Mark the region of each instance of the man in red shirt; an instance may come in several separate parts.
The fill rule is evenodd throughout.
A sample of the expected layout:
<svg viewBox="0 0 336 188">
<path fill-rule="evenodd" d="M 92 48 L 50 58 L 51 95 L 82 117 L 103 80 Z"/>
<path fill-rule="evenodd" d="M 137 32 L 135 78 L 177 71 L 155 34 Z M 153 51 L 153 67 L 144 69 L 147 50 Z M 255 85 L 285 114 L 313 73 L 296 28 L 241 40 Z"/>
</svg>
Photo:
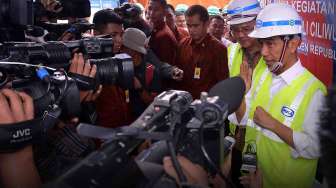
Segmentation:
<svg viewBox="0 0 336 188">
<path fill-rule="evenodd" d="M 173 32 L 170 30 L 165 21 L 166 10 L 167 8 L 167 4 L 166 0 L 151 0 L 148 2 L 147 9 L 147 15 L 149 19 L 149 20 L 153 25 L 153 30 L 149 43 L 149 47 L 151 48 L 161 61 L 168 62 L 166 63 L 172 64 L 174 61 L 176 57 L 176 51 L 178 43 Z"/>
<path fill-rule="evenodd" d="M 121 88 L 115 85 L 104 85 L 101 94 L 96 101 L 96 105 L 98 117 L 98 125 L 106 127 L 117 127 L 130 124 L 133 120 L 133 117 L 131 115 L 131 108 L 130 108 L 128 91 Z M 93 22 L 95 25 L 95 35 L 110 35 L 114 42 L 113 52 L 118 54 L 122 46 L 122 38 L 124 30 L 123 27 L 123 22 L 120 16 L 115 13 L 112 9 L 104 9 L 95 13 L 93 20 Z"/>
<path fill-rule="evenodd" d="M 176 19 L 174 7 L 172 5 L 168 4 L 167 6 L 166 17 L 166 22 L 168 26 L 174 34 L 176 39 L 178 42 L 189 35 L 188 31 L 186 29 L 179 27 L 177 27 L 176 23 Z"/>
<path fill-rule="evenodd" d="M 210 23 L 208 31 L 209 33 L 220 41 L 221 41 L 224 34 L 224 30 L 225 20 L 219 15 L 215 15 L 210 18 Z"/>
<path fill-rule="evenodd" d="M 179 45 L 176 62 L 176 66 L 180 67 L 184 72 L 184 78 L 178 85 L 180 89 L 190 92 L 194 98 L 199 98 L 202 91 L 207 91 L 216 83 L 227 78 L 228 76 L 227 49 L 222 43 L 208 33 L 207 32 L 209 24 L 209 16 L 206 8 L 200 5 L 194 5 L 189 7 L 185 14 L 188 28 L 190 36 L 182 40 Z"/>
</svg>

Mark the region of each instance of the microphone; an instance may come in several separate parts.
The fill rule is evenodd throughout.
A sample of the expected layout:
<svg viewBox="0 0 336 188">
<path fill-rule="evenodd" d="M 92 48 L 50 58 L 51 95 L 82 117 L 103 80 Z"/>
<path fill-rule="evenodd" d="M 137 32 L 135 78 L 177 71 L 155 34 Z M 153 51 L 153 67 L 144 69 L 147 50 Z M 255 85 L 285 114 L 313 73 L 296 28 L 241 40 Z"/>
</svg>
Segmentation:
<svg viewBox="0 0 336 188">
<path fill-rule="evenodd" d="M 242 101 L 243 97 L 245 93 L 245 84 L 242 78 L 237 76 L 238 77 L 235 77 L 229 78 L 219 82 L 213 86 L 210 90 L 208 94 L 208 96 L 212 97 L 213 96 L 218 96 L 220 99 L 228 104 L 228 110 L 229 114 L 230 114 L 236 111 L 239 107 Z"/>
</svg>

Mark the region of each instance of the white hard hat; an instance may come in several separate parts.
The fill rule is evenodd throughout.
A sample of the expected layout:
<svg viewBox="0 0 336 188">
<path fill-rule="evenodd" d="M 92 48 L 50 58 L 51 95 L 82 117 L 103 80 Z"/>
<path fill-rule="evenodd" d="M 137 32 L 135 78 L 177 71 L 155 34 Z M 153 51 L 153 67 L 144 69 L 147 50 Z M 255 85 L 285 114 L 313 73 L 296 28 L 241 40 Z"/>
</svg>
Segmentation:
<svg viewBox="0 0 336 188">
<path fill-rule="evenodd" d="M 230 25 L 234 25 L 243 23 L 248 22 L 254 20 L 260 11 L 261 9 L 260 4 L 258 0 L 233 0 L 228 4 L 227 8 L 228 20 L 228 24 Z"/>
<path fill-rule="evenodd" d="M 184 4 L 180 4 L 176 5 L 175 11 L 178 12 L 184 13 L 189 7 L 188 5 Z"/>
<path fill-rule="evenodd" d="M 213 5 L 209 6 L 207 9 L 208 13 L 210 16 L 219 15 L 220 13 L 220 9 L 217 7 Z"/>
<path fill-rule="evenodd" d="M 270 4 L 263 9 L 257 17 L 256 26 L 253 32 L 248 35 L 253 38 L 267 38 L 275 36 L 293 35 L 298 34 L 303 34 L 302 19 L 294 8 L 287 4 L 281 3 L 276 3 L 274 4 Z"/>
<path fill-rule="evenodd" d="M 260 4 L 258 0 L 234 0 L 229 3 L 227 8 L 228 20 L 228 24 L 230 25 L 234 25 L 243 23 L 248 22 L 254 20 L 257 16 L 261 9 Z"/>
</svg>

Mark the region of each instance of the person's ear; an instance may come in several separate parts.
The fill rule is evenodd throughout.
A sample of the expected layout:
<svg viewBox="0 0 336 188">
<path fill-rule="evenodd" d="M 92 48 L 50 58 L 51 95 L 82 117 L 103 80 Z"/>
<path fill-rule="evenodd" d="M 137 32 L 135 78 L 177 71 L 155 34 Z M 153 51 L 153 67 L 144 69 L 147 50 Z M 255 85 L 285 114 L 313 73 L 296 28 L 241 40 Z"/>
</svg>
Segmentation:
<svg viewBox="0 0 336 188">
<path fill-rule="evenodd" d="M 299 47 L 301 43 L 301 38 L 299 37 L 295 37 L 289 41 L 288 44 L 288 49 L 291 53 L 295 53 Z"/>
</svg>

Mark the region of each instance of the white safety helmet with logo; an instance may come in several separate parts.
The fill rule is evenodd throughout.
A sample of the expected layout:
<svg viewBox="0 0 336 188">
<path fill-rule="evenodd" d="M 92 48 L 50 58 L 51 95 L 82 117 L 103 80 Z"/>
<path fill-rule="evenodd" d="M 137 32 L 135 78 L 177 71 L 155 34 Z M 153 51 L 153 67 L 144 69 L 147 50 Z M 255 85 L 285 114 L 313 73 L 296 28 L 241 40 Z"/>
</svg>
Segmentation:
<svg viewBox="0 0 336 188">
<path fill-rule="evenodd" d="M 229 25 L 234 25 L 248 22 L 254 20 L 260 11 L 261 9 L 260 4 L 258 0 L 233 0 L 228 4 L 227 8 L 228 22 Z"/>
<path fill-rule="evenodd" d="M 254 30 L 249 35 L 249 37 L 254 38 L 268 38 L 276 36 L 283 36 L 284 44 L 281 56 L 278 62 L 274 64 L 270 69 L 271 72 L 276 72 L 279 68 L 283 66 L 283 59 L 287 46 L 289 39 L 290 41 L 290 36 L 297 36 L 304 33 L 303 32 L 302 19 L 295 9 L 288 4 L 280 3 L 268 4 L 258 15 L 256 22 L 256 26 Z"/>
<path fill-rule="evenodd" d="M 219 15 L 220 13 L 220 9 L 217 7 L 213 5 L 209 6 L 207 9 L 208 13 L 210 16 Z"/>
<path fill-rule="evenodd" d="M 282 36 L 289 35 L 302 34 L 303 30 L 302 23 L 302 19 L 294 8 L 287 4 L 281 3 L 274 4 L 270 4 L 263 9 L 257 17 L 256 26 L 254 31 L 249 34 L 250 37 L 257 38 L 267 38 L 275 36 Z"/>
</svg>

